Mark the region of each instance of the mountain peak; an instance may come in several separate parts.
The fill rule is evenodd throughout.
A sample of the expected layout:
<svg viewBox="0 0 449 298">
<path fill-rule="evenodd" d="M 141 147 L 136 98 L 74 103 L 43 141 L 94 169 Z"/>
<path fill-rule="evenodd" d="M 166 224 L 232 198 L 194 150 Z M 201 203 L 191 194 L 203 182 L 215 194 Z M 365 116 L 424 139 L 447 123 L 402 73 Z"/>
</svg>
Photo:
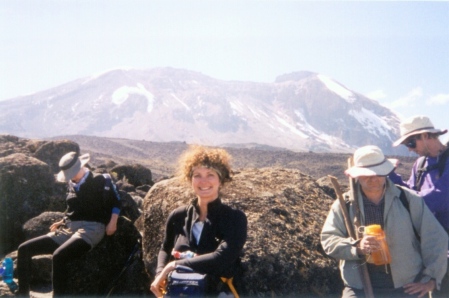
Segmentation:
<svg viewBox="0 0 449 298">
<path fill-rule="evenodd" d="M 399 119 L 393 112 L 327 77 L 313 72 L 301 71 L 279 76 L 274 83 L 261 83 L 218 80 L 198 72 L 173 68 L 155 68 L 146 70 L 124 69 L 111 70 L 84 80 L 80 79 L 54 88 L 16 99 L 0 102 L 0 132 L 25 137 L 52 137 L 64 134 L 76 134 L 166 142 L 177 141 L 209 145 L 230 144 L 247 144 L 252 143 L 289 149 L 295 151 L 331 152 L 351 152 L 357 147 L 368 144 L 379 145 L 386 154 L 394 152 L 390 142 L 398 137 Z M 287 81 L 301 82 L 297 84 L 278 84 Z"/>
<path fill-rule="evenodd" d="M 280 83 L 290 81 L 299 81 L 317 75 L 317 73 L 308 71 L 297 71 L 299 72 L 294 72 L 286 74 L 281 75 L 279 76 L 275 79 L 275 83 Z"/>
</svg>

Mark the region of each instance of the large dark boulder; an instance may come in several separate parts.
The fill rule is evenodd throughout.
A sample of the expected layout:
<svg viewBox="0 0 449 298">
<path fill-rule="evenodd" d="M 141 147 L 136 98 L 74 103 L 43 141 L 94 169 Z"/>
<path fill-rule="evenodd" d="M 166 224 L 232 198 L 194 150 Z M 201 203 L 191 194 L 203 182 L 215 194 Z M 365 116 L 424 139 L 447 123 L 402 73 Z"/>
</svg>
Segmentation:
<svg viewBox="0 0 449 298">
<path fill-rule="evenodd" d="M 10 135 L 0 135 L 0 157 L 4 157 L 12 154 L 19 153 L 29 154 L 35 152 L 37 147 L 38 147 L 45 143 L 46 141 L 39 140 L 35 140 L 23 139 L 16 136 Z"/>
<path fill-rule="evenodd" d="M 151 170 L 141 165 L 137 164 L 131 165 L 119 165 L 114 167 L 109 171 L 115 175 L 117 180 L 125 180 L 130 184 L 136 187 L 144 185 L 153 185 L 152 176 Z"/>
<path fill-rule="evenodd" d="M 132 222 L 134 222 L 141 216 L 142 212 L 142 198 L 138 196 L 133 196 L 128 193 L 123 191 L 119 191 L 119 192 L 121 199 L 121 215 L 127 218 Z"/>
<path fill-rule="evenodd" d="M 312 177 L 303 174 L 299 171 L 280 168 L 264 168 L 262 169 L 246 169 L 236 173 L 233 177 L 233 181 L 222 190 L 222 199 L 226 204 L 244 211 L 248 219 L 248 236 L 242 260 L 243 276 L 241 287 L 243 296 L 322 296 L 337 295 L 341 293 L 342 285 L 336 261 L 326 256 L 320 244 L 320 231 L 333 200 L 319 186 Z M 138 228 L 144 230 L 144 260 L 148 271 L 153 279 L 157 260 L 156 256 L 160 247 L 165 228 L 164 224 L 169 212 L 192 199 L 193 193 L 175 177 L 155 184 L 144 199 L 144 214 Z"/>
<path fill-rule="evenodd" d="M 92 250 L 78 260 L 68 263 L 69 276 L 71 276 L 67 290 L 74 295 L 105 295 L 110 292 L 114 295 L 137 296 L 149 294 L 149 278 L 145 270 L 144 264 L 141 257 L 141 235 L 133 224 L 120 216 L 117 232 L 112 236 L 107 236 Z"/>
<path fill-rule="evenodd" d="M 0 135 L 0 254 L 10 256 L 16 259 L 16 250 L 19 244 L 26 240 L 48 233 L 50 225 L 61 218 L 66 207 L 65 201 L 67 184 L 54 181 L 54 176 L 59 170 L 57 165 L 61 156 L 68 152 L 79 150 L 79 145 L 70 141 L 51 141 L 29 140 L 7 135 Z M 72 278 L 69 289 L 75 295 L 103 295 L 110 291 L 112 295 L 146 295 L 149 290 L 149 280 L 141 255 L 141 235 L 133 224 L 139 217 L 142 212 L 142 202 L 145 192 L 152 184 L 150 170 L 138 165 L 118 167 L 114 177 L 120 176 L 122 180 L 116 181 L 118 185 L 130 185 L 130 192 L 120 190 L 122 201 L 122 215 L 119 220 L 118 229 L 114 235 L 103 239 L 100 244 L 87 254 L 79 259 L 70 263 L 69 268 Z M 41 255 L 33 258 L 32 275 L 32 287 L 34 294 L 51 297 L 51 255 Z M 13 295 L 8 289 L 0 286 L 0 296 Z M 106 167 L 100 172 L 111 172 Z M 117 165 L 108 162 L 109 167 Z M 131 186 L 130 181 L 136 184 Z M 135 189 L 140 186 L 139 191 Z"/>
<path fill-rule="evenodd" d="M 61 157 L 68 153 L 73 151 L 78 152 L 81 150 L 78 144 L 72 141 L 68 140 L 61 140 L 59 141 L 51 141 L 43 144 L 38 148 L 34 154 L 34 157 L 48 164 L 50 168 L 51 173 L 55 174 L 59 172 L 60 170 L 58 165 Z"/>
<path fill-rule="evenodd" d="M 47 211 L 49 212 L 44 212 L 36 217 L 29 220 L 23 225 L 23 229 L 24 235 L 25 240 L 31 239 L 46 234 L 51 231 L 49 229 L 52 224 L 62 219 L 64 214 L 61 212 L 57 212 Z"/>
<path fill-rule="evenodd" d="M 15 250 L 19 244 L 23 241 L 24 237 L 22 230 L 22 225 L 28 220 L 47 210 L 51 210 L 54 178 L 47 164 L 39 160 L 21 153 L 17 153 L 0 158 L 0 253 L 5 253 Z"/>
</svg>

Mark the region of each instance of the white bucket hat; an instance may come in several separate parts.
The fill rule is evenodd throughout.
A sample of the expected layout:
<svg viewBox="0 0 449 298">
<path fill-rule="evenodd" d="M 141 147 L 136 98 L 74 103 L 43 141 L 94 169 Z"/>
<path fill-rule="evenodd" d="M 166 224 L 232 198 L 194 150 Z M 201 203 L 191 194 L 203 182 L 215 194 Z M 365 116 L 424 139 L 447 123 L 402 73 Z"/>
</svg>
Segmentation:
<svg viewBox="0 0 449 298">
<path fill-rule="evenodd" d="M 394 164 L 390 160 L 386 159 L 383 153 L 379 147 L 370 145 L 362 147 L 356 150 L 354 154 L 354 166 L 353 166 L 345 171 L 345 174 L 353 178 L 356 178 L 362 176 L 387 176 L 394 168 Z"/>
<path fill-rule="evenodd" d="M 404 142 L 408 137 L 426 132 L 429 133 L 445 134 L 448 131 L 446 130 L 435 129 L 432 123 L 428 117 L 424 116 L 414 116 L 404 120 L 400 124 L 400 130 L 401 136 L 398 140 L 393 143 L 393 146 L 397 146 Z"/>
<path fill-rule="evenodd" d="M 87 164 L 90 159 L 90 154 L 85 154 L 79 157 L 79 154 L 75 152 L 71 152 L 66 154 L 61 158 L 59 163 L 59 167 L 61 171 L 57 174 L 57 180 L 61 182 L 67 182 L 73 178 L 80 170 L 83 167 Z"/>
</svg>

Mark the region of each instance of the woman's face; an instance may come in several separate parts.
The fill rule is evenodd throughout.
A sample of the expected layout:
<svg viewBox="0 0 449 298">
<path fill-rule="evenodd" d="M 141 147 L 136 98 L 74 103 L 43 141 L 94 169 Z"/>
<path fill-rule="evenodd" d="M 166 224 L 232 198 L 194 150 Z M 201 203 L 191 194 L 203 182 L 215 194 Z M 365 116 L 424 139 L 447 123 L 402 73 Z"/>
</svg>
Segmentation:
<svg viewBox="0 0 449 298">
<path fill-rule="evenodd" d="M 195 193 L 199 199 L 204 202 L 205 201 L 211 202 L 217 198 L 220 184 L 220 180 L 218 175 L 216 171 L 212 169 L 204 167 L 198 167 L 193 170 L 192 180 L 192 187 Z"/>
</svg>

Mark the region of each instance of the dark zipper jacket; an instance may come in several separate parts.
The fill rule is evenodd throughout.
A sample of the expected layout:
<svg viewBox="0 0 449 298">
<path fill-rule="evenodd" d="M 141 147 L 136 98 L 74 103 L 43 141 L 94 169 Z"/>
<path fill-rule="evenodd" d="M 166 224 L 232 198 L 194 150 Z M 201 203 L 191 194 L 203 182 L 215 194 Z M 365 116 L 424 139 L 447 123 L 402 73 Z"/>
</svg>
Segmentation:
<svg viewBox="0 0 449 298">
<path fill-rule="evenodd" d="M 102 174 L 95 175 L 91 172 L 89 172 L 87 178 L 76 191 L 73 187 L 69 186 L 66 202 L 67 203 L 66 218 L 72 221 L 90 221 L 103 223 L 105 225 L 109 223 L 113 209 L 120 209 L 120 198 L 114 186 L 109 190 L 105 192 L 105 178 Z"/>
<path fill-rule="evenodd" d="M 165 235 L 161 249 L 158 255 L 158 262 L 156 274 L 160 273 L 171 258 L 172 249 L 182 252 L 189 250 L 199 255 L 193 258 L 187 259 L 177 260 L 175 265 L 182 265 L 187 266 L 199 273 L 205 273 L 218 276 L 229 277 L 233 276 L 240 262 L 240 256 L 247 237 L 247 220 L 246 216 L 242 211 L 234 209 L 222 203 L 219 197 L 208 205 L 208 212 L 201 235 L 200 242 L 197 244 L 192 232 L 193 226 L 198 220 L 199 214 L 197 199 L 193 200 L 191 204 L 187 206 L 180 207 L 171 212 L 166 223 L 166 230 Z"/>
</svg>

